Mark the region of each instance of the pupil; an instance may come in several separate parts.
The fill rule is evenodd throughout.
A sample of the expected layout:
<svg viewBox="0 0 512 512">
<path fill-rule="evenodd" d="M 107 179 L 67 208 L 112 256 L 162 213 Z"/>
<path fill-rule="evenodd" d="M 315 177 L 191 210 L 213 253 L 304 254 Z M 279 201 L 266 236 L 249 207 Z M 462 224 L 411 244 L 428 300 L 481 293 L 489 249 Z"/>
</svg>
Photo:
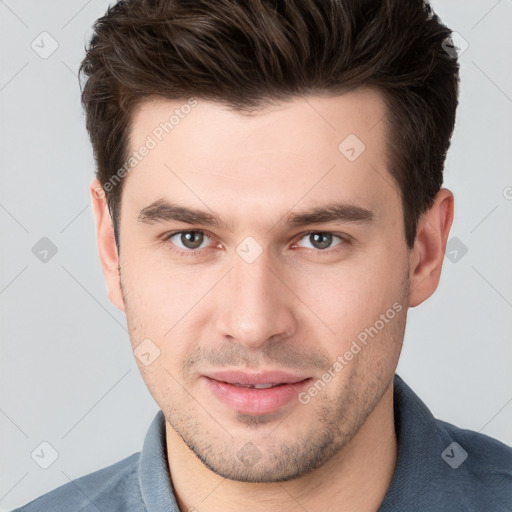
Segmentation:
<svg viewBox="0 0 512 512">
<path fill-rule="evenodd" d="M 310 240 L 314 246 L 320 249 L 324 249 L 329 247 L 332 241 L 332 235 L 325 233 L 315 233 L 310 235 Z"/>
<path fill-rule="evenodd" d="M 202 244 L 203 238 L 203 234 L 198 232 L 189 232 L 188 233 L 184 233 L 181 237 L 183 245 L 189 249 L 193 249 L 197 248 Z"/>
</svg>

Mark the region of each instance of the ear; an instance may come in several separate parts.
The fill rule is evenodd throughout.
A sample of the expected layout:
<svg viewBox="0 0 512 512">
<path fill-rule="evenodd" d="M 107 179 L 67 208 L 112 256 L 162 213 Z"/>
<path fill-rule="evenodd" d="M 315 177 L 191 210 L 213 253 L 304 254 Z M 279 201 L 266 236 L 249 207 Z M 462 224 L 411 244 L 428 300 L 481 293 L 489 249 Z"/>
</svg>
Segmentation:
<svg viewBox="0 0 512 512">
<path fill-rule="evenodd" d="M 108 295 L 111 302 L 118 308 L 124 311 L 124 301 L 121 286 L 121 281 L 119 269 L 119 257 L 114 235 L 113 225 L 107 203 L 105 193 L 99 180 L 95 179 L 91 184 L 90 190 L 92 206 L 95 219 L 97 245 L 101 264 L 107 287 Z"/>
<path fill-rule="evenodd" d="M 441 189 L 436 196 L 432 207 L 422 215 L 418 223 L 416 239 L 410 255 L 410 278 L 409 307 L 414 307 L 420 304 L 433 294 L 439 283 L 448 235 L 453 221 L 454 203 L 453 193 L 446 189 Z"/>
</svg>

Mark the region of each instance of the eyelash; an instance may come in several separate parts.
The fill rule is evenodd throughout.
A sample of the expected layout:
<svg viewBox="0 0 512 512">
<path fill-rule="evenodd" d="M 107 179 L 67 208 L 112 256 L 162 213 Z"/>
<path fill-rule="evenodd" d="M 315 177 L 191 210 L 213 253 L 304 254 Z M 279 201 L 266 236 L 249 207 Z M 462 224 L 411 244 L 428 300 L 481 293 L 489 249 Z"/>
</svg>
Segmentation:
<svg viewBox="0 0 512 512">
<path fill-rule="evenodd" d="M 299 241 L 303 239 L 303 238 L 312 234 L 327 234 L 340 239 L 340 243 L 334 246 L 334 249 L 328 249 L 322 250 L 316 249 L 300 248 L 305 250 L 309 253 L 313 253 L 316 255 L 325 256 L 334 254 L 343 249 L 343 246 L 351 244 L 348 236 L 344 236 L 327 231 L 310 231 L 300 235 Z M 164 236 L 164 242 L 170 242 L 171 250 L 175 253 L 181 256 L 194 257 L 199 255 L 204 249 L 208 249 L 209 247 L 198 249 L 193 249 L 185 250 L 177 247 L 169 240 L 174 236 L 178 234 L 195 233 L 199 233 L 210 238 L 212 237 L 205 231 L 198 229 L 194 230 L 186 230 L 176 231 L 169 233 Z M 294 242 L 295 245 L 298 242 Z"/>
</svg>

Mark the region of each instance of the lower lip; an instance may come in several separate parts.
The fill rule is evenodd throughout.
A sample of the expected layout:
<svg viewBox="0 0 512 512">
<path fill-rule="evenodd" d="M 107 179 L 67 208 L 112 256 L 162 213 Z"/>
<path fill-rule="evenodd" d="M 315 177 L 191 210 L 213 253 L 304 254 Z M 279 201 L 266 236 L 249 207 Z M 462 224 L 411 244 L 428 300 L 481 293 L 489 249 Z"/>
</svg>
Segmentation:
<svg viewBox="0 0 512 512">
<path fill-rule="evenodd" d="M 289 384 L 285 384 L 265 389 L 261 389 L 240 387 L 208 378 L 206 378 L 207 385 L 216 397 L 230 408 L 241 414 L 258 415 L 270 414 L 276 412 L 287 404 L 297 399 L 298 395 L 308 384 L 311 379 L 307 379 L 297 383 Z"/>
</svg>

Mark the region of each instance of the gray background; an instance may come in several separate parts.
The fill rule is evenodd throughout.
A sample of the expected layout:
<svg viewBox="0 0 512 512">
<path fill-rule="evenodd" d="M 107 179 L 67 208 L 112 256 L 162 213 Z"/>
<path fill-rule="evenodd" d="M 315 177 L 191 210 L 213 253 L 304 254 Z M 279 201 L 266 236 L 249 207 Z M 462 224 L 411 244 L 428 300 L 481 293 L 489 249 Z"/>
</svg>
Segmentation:
<svg viewBox="0 0 512 512">
<path fill-rule="evenodd" d="M 72 1 L 0 0 L 0 43 L 1 161 L 0 220 L 2 232 L 0 287 L 2 350 L 1 358 L 0 437 L 2 444 L 0 494 L 0 512 L 18 506 L 53 488 L 140 450 L 145 432 L 158 409 L 140 377 L 131 352 L 123 315 L 109 303 L 97 256 L 88 187 L 93 176 L 94 165 L 80 105 L 76 73 L 94 20 L 105 12 L 106 0 Z M 463 36 L 469 46 L 461 56 L 462 88 L 456 130 L 446 166 L 446 184 L 456 195 L 456 214 L 449 251 L 458 251 L 456 262 L 446 258 L 441 284 L 435 296 L 411 312 L 398 372 L 439 418 L 512 444 L 512 379 L 511 364 L 512 252 L 511 210 L 512 206 L 511 144 L 512 86 L 510 61 L 512 0 L 454 1 L 433 3 L 444 22 Z M 58 452 L 58 459 L 47 469 L 42 469 L 30 455 L 45 440 Z M 39 260 L 31 250 L 42 237 L 48 237 L 59 251 L 45 263 Z M 54 39 L 59 47 L 45 59 L 40 54 L 51 50 Z"/>
</svg>

